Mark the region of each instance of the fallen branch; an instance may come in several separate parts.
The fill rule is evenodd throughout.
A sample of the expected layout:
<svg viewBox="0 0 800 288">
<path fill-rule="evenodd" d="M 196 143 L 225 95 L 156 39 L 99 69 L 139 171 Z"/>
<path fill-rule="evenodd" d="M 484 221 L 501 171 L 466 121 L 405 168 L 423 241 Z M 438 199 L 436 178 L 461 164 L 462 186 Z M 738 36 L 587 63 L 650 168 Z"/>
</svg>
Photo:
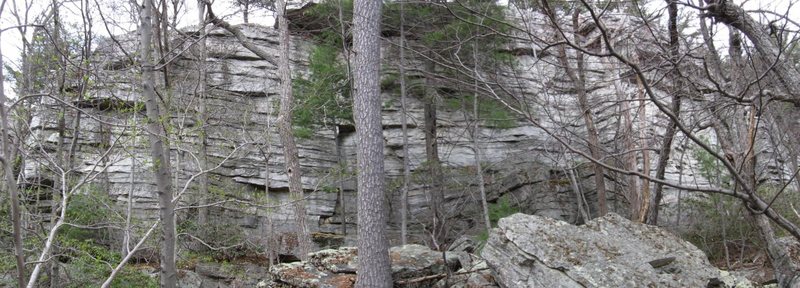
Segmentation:
<svg viewBox="0 0 800 288">
<path fill-rule="evenodd" d="M 445 273 L 440 273 L 442 274 L 438 274 L 414 278 L 408 280 L 398 281 L 394 283 L 401 285 L 404 285 L 422 282 L 435 279 L 443 278 L 447 276 L 449 274 Z M 453 273 L 450 275 L 459 275 L 468 274 L 485 270 L 487 270 L 490 268 L 479 268 L 481 269 L 477 269 Z"/>
</svg>

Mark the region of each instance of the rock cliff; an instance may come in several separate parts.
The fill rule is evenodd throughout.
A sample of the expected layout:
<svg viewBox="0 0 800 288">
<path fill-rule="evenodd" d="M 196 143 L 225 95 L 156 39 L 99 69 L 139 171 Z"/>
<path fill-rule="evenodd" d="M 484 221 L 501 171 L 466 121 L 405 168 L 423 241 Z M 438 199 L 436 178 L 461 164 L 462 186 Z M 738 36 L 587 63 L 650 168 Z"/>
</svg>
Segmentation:
<svg viewBox="0 0 800 288">
<path fill-rule="evenodd" d="M 287 181 L 275 125 L 278 96 L 278 78 L 275 67 L 242 47 L 233 36 L 218 28 L 207 35 L 208 58 L 198 60 L 193 45 L 197 39 L 189 28 L 172 46 L 183 53 L 166 54 L 170 62 L 168 77 L 160 76 L 161 99 L 170 116 L 170 138 L 176 193 L 183 193 L 179 206 L 181 222 L 190 227 L 199 199 L 196 175 L 200 169 L 198 134 L 202 125 L 207 134 L 211 202 L 220 202 L 210 210 L 213 224 L 235 230 L 243 239 L 279 248 L 278 254 L 291 254 L 295 229 L 288 201 Z M 592 213 L 596 199 L 588 170 L 577 169 L 580 191 L 574 191 L 565 168 L 582 162 L 551 137 L 555 135 L 583 150 L 585 133 L 569 82 L 552 56 L 543 51 L 540 43 L 534 39 L 513 41 L 503 50 L 514 55 L 517 66 L 491 74 L 497 77 L 494 85 L 524 98 L 521 107 L 531 108 L 527 118 L 514 115 L 509 126 L 499 127 L 487 122 L 480 124 L 479 140 L 490 203 L 505 197 L 523 212 L 546 216 L 574 223 L 583 221 L 578 210 L 579 196 Z M 93 77 L 94 88 L 85 98 L 70 102 L 83 111 L 66 110 L 68 127 L 66 137 L 75 137 L 75 172 L 84 176 L 97 172 L 86 189 L 105 192 L 117 203 L 122 215 L 129 204 L 138 225 L 157 218 L 157 208 L 145 133 L 141 128 L 144 120 L 135 62 L 128 53 L 136 50 L 136 37 L 124 35 L 98 43 L 92 64 L 97 70 Z M 299 139 L 298 146 L 310 226 L 319 247 L 354 244 L 356 220 L 355 161 L 355 133 L 349 125 L 316 128 L 310 137 Z M 481 225 L 470 129 L 471 120 L 463 111 L 442 105 L 438 114 L 439 150 L 447 180 L 445 212 L 453 238 Z M 408 101 L 410 166 L 415 178 L 409 196 L 412 242 L 427 243 L 431 216 L 427 194 L 422 100 L 412 97 Z M 56 102 L 44 99 L 36 108 L 30 130 L 31 160 L 24 164 L 24 180 L 28 187 L 52 187 L 57 180 L 42 151 L 54 151 L 58 145 L 70 146 L 70 141 L 59 141 Z M 397 90 L 387 89 L 382 93 L 386 175 L 389 182 L 384 205 L 390 213 L 390 240 L 397 245 L 399 233 L 399 181 L 402 171 L 402 138 Z M 608 83 L 625 71 L 604 69 L 604 61 L 587 61 L 589 88 L 603 142 L 615 142 L 619 125 L 616 109 L 617 90 Z M 678 149 L 668 170 L 668 179 L 704 184 L 702 177 L 686 176 L 695 165 L 686 148 Z M 273 28 L 241 24 L 242 32 L 259 47 L 277 56 L 277 33 Z M 293 74 L 307 74 L 308 54 L 314 42 L 300 33 L 292 37 Z M 197 91 L 198 65 L 208 66 L 207 122 L 200 121 Z M 511 15 L 534 34 L 549 35 L 542 14 Z M 391 82 L 397 48 L 390 43 L 397 38 L 388 37 L 383 48 L 385 79 Z M 653 116 L 640 126 L 650 136 L 663 129 L 663 120 Z M 609 193 L 614 210 L 623 211 L 626 204 L 622 196 Z M 609 25 L 621 29 L 631 26 L 625 18 L 613 18 Z M 623 92 L 628 96 L 638 93 L 634 83 L 622 83 Z M 598 36 L 591 28 L 587 38 Z M 422 65 L 412 59 L 409 65 Z M 552 111 L 562 113 L 554 119 Z"/>
</svg>

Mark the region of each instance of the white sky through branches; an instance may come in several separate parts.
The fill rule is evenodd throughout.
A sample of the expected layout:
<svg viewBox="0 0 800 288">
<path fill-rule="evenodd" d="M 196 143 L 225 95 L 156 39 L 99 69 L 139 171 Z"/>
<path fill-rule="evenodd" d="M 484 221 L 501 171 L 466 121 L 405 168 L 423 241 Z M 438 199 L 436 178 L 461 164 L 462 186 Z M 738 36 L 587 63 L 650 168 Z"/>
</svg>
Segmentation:
<svg viewBox="0 0 800 288">
<path fill-rule="evenodd" d="M 51 0 L 5 0 L 6 4 L 0 16 L 0 29 L 4 30 L 0 39 L 0 47 L 2 51 L 4 64 L 18 70 L 22 41 L 19 31 L 15 27 L 18 23 L 12 11 L 19 11 L 21 18 L 27 4 L 31 3 L 31 9 L 28 13 L 29 22 L 33 22 L 50 6 Z M 92 29 L 95 37 L 103 37 L 109 34 L 100 17 L 100 11 L 106 19 L 110 19 L 108 27 L 112 34 L 121 34 L 136 31 L 138 18 L 131 1 L 119 0 L 88 0 L 92 13 Z M 743 3 L 743 7 L 748 11 L 761 10 L 770 11 L 783 15 L 796 22 L 800 22 L 800 7 L 795 7 L 794 2 L 799 0 L 756 0 L 744 1 L 734 0 L 738 3 Z M 73 31 L 83 25 L 80 15 L 82 1 L 63 1 L 60 12 L 65 25 Z M 233 4 L 234 0 L 215 0 L 213 6 L 215 13 L 220 17 L 234 24 L 243 23 L 242 12 Z M 197 0 L 182 0 L 178 17 L 178 28 L 197 24 Z M 265 9 L 252 9 L 249 18 L 250 22 L 265 25 L 273 25 L 273 19 L 272 12 Z M 713 29 L 717 34 L 715 42 L 720 42 L 719 48 L 726 47 L 727 31 L 723 25 L 715 25 Z M 665 15 L 666 5 L 664 1 L 650 0 L 647 8 Z M 5 88 L 7 96 L 16 97 L 13 91 L 14 83 L 10 79 L 6 79 Z M 697 18 L 696 10 L 683 7 L 681 16 Z M 765 16 L 758 14 L 753 16 L 765 23 L 776 18 L 773 16 Z M 785 28 L 790 31 L 798 31 L 800 28 L 790 23 Z M 32 37 L 33 28 L 28 28 L 28 40 Z M 697 25 L 697 20 L 688 20 L 691 25 Z M 690 4 L 699 0 L 688 0 Z M 784 23 L 778 22 L 779 26 Z"/>
</svg>

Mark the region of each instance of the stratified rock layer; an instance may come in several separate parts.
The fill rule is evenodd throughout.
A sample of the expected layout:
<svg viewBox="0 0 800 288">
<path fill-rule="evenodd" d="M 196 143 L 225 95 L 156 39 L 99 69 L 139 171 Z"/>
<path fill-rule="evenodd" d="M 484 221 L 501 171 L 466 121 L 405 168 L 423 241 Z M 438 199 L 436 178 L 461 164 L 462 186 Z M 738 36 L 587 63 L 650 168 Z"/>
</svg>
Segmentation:
<svg viewBox="0 0 800 288">
<path fill-rule="evenodd" d="M 169 73 L 158 84 L 170 125 L 169 138 L 175 193 L 180 195 L 178 221 L 189 228 L 203 200 L 217 204 L 210 208 L 207 226 L 221 235 L 199 235 L 207 241 L 233 234 L 281 254 L 296 254 L 295 221 L 289 198 L 282 151 L 275 128 L 279 81 L 274 66 L 241 46 L 235 37 L 221 29 L 210 29 L 207 39 L 207 58 L 201 59 L 192 39 L 175 38 L 175 51 L 185 51 L 170 62 Z M 480 122 L 477 137 L 489 204 L 505 196 L 521 212 L 546 216 L 574 223 L 582 222 L 578 198 L 583 198 L 583 209 L 594 215 L 596 197 L 590 173 L 582 173 L 586 162 L 565 147 L 586 151 L 585 134 L 573 87 L 552 54 L 544 50 L 547 44 L 521 35 L 496 52 L 512 55 L 518 65 L 483 72 L 495 80 L 496 91 L 507 91 L 503 97 L 520 98 L 512 105 L 530 115 L 509 114 L 507 124 L 501 128 L 487 120 Z M 44 98 L 33 112 L 23 173 L 26 186 L 51 188 L 60 179 L 43 151 L 56 151 L 59 144 L 75 151 L 74 170 L 77 177 L 92 177 L 90 188 L 107 194 L 124 212 L 130 203 L 135 225 L 145 227 L 159 215 L 144 124 L 137 66 L 123 51 L 135 51 L 138 44 L 134 33 L 96 43 L 92 64 L 96 70 L 93 89 L 83 98 L 72 102 L 85 113 L 67 110 L 65 123 L 74 123 L 81 116 L 77 132 L 67 125 L 68 139 L 58 139 L 60 104 Z M 350 124 L 315 126 L 307 137 L 297 141 L 306 199 L 307 222 L 319 249 L 354 244 L 357 222 L 355 178 L 355 132 Z M 382 90 L 386 177 L 385 208 L 390 211 L 387 236 L 392 244 L 399 244 L 400 188 L 403 166 L 401 115 L 408 116 L 408 158 L 413 179 L 408 192 L 409 242 L 429 243 L 432 226 L 430 173 L 426 163 L 423 100 L 420 95 L 409 95 L 406 112 L 401 111 L 398 88 Z M 435 84 L 442 95 L 437 114 L 439 152 L 446 182 L 442 212 L 450 240 L 464 234 L 477 234 L 482 220 L 478 193 L 471 116 L 460 107 L 448 107 L 445 102 L 459 103 L 463 95 L 473 95 L 472 87 L 446 82 Z M 587 82 L 602 143 L 618 143 L 618 98 L 638 95 L 636 83 L 621 82 L 622 96 L 610 84 L 622 73 L 587 55 Z M 634 48 L 624 42 L 617 43 L 620 49 L 652 50 L 651 31 L 635 31 L 629 17 L 607 16 L 607 28 L 621 35 L 641 35 Z M 247 24 L 238 26 L 249 40 L 270 55 L 277 55 L 278 38 L 274 28 Z M 691 149 L 677 149 L 667 170 L 667 181 L 706 184 L 704 179 L 682 173 L 696 166 L 692 157 L 680 156 Z M 308 37 L 294 35 L 291 40 L 293 76 L 308 75 L 309 52 L 314 44 Z M 382 42 L 383 67 L 382 86 L 398 87 L 395 37 Z M 555 35 L 543 15 L 530 11 L 508 16 L 531 34 Z M 637 124 L 655 144 L 666 120 L 649 107 L 647 117 Z M 408 52 L 408 78 L 441 77 L 423 74 L 424 58 Z M 210 169 L 208 193 L 201 195 L 197 175 L 202 168 Z M 612 211 L 624 211 L 626 203 L 619 193 L 607 193 Z M 197 95 L 200 65 L 207 68 L 206 94 Z M 208 163 L 201 168 L 200 135 L 206 135 Z M 575 186 L 566 170 L 578 166 Z M 587 28 L 588 38 L 597 39 L 599 31 Z M 409 40 L 410 48 L 422 44 Z M 199 111 L 206 111 L 208 119 L 204 119 Z M 74 135 L 77 147 L 70 147 Z M 609 183 L 608 191 L 618 190 Z"/>
</svg>

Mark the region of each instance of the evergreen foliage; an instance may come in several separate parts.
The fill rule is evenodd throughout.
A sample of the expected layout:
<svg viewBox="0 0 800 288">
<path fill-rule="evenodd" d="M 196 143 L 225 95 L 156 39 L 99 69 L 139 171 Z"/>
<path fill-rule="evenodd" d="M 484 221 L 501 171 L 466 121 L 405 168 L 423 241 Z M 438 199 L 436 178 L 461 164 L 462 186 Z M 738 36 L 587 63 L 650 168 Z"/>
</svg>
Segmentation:
<svg viewBox="0 0 800 288">
<path fill-rule="evenodd" d="M 293 81 L 295 97 L 295 109 L 293 115 L 293 122 L 296 137 L 307 138 L 312 136 L 312 125 L 352 124 L 353 119 L 350 78 L 348 74 L 348 66 L 342 56 L 347 39 L 347 35 L 342 35 L 341 31 L 347 31 L 352 16 L 352 1 L 343 1 L 342 12 L 346 19 L 339 21 L 338 17 L 339 1 L 324 1 L 313 7 L 309 13 L 323 19 L 327 24 L 327 28 L 315 32 L 313 39 L 315 44 L 309 53 L 308 66 L 308 75 L 296 77 Z"/>
<path fill-rule="evenodd" d="M 406 3 L 405 9 L 407 38 L 419 38 L 422 46 L 410 47 L 419 51 L 433 53 L 435 60 L 470 67 L 477 64 L 482 71 L 493 71 L 514 65 L 514 56 L 505 51 L 509 39 L 504 34 L 509 32 L 510 28 L 505 22 L 505 7 L 485 1 L 464 1 L 443 6 L 423 3 Z M 352 1 L 339 1 L 329 0 L 320 2 L 309 9 L 305 15 L 314 18 L 316 25 L 324 28 L 311 31 L 314 44 L 309 54 L 307 75 L 299 75 L 294 79 L 295 107 L 293 122 L 296 136 L 302 138 L 312 137 L 313 125 L 352 124 L 351 84 L 349 78 L 344 48 L 350 45 L 349 29 L 352 22 Z M 487 125 L 499 128 L 510 128 L 516 125 L 515 116 L 495 100 L 481 99 L 480 115 Z M 386 3 L 384 11 L 384 34 L 395 35 L 399 29 L 399 3 Z M 458 93 L 445 93 L 445 109 L 461 110 L 461 101 L 471 99 L 473 92 L 466 88 Z M 464 87 L 463 82 L 471 82 L 471 76 L 465 75 L 463 69 L 453 65 L 454 69 L 443 69 L 442 74 L 452 80 L 451 87 Z M 383 90 L 397 88 L 399 79 L 396 75 L 390 74 L 383 77 L 381 85 Z M 428 97 L 420 85 L 413 85 L 415 79 L 407 79 L 410 94 L 420 98 Z M 479 63 L 473 63 L 472 50 L 463 48 L 470 45 L 477 45 Z M 341 5 L 343 19 L 339 19 L 339 5 Z"/>
<path fill-rule="evenodd" d="M 731 180 L 732 178 L 720 161 L 709 152 L 703 149 L 695 148 L 692 155 L 699 164 L 700 174 L 707 179 L 716 185 L 722 187 L 730 187 Z M 707 138 L 700 138 L 711 147 L 718 150 L 719 153 L 719 148 L 714 145 L 709 144 Z"/>
<path fill-rule="evenodd" d="M 479 98 L 478 100 L 479 104 L 479 118 L 484 121 L 487 126 L 495 128 L 503 129 L 514 128 L 517 124 L 515 114 L 502 104 L 493 99 Z M 444 103 L 446 108 L 456 111 L 466 107 L 468 110 L 472 105 L 475 96 L 467 94 L 462 96 L 446 98 Z"/>
<path fill-rule="evenodd" d="M 439 84 L 435 88 L 442 99 L 442 108 L 454 111 L 465 109 L 471 110 L 473 96 L 476 92 L 474 86 L 475 76 L 472 70 L 476 68 L 486 81 L 494 77 L 495 73 L 515 67 L 515 57 L 508 50 L 511 28 L 507 23 L 505 7 L 493 2 L 469 0 L 443 4 L 417 3 L 408 3 L 404 6 L 406 38 L 411 40 L 408 48 L 413 50 L 412 58 L 436 63 L 436 72 Z M 510 128 L 516 126 L 516 118 L 512 112 L 490 96 L 481 94 L 478 90 L 480 116 L 487 126 L 498 128 Z M 391 31 L 383 32 L 394 36 L 399 27 L 399 3 L 393 2 L 387 5 L 384 24 Z M 425 86 L 409 76 L 409 93 L 419 98 L 431 97 L 425 89 L 414 89 Z"/>
<path fill-rule="evenodd" d="M 492 227 L 497 227 L 498 221 L 502 218 L 512 215 L 519 212 L 519 208 L 512 205 L 506 197 L 501 197 L 494 203 L 489 203 L 489 217 Z M 478 247 L 482 249 L 482 248 L 488 240 L 488 235 L 486 231 L 482 231 L 481 233 L 475 236 L 475 239 L 478 244 Z"/>
</svg>

